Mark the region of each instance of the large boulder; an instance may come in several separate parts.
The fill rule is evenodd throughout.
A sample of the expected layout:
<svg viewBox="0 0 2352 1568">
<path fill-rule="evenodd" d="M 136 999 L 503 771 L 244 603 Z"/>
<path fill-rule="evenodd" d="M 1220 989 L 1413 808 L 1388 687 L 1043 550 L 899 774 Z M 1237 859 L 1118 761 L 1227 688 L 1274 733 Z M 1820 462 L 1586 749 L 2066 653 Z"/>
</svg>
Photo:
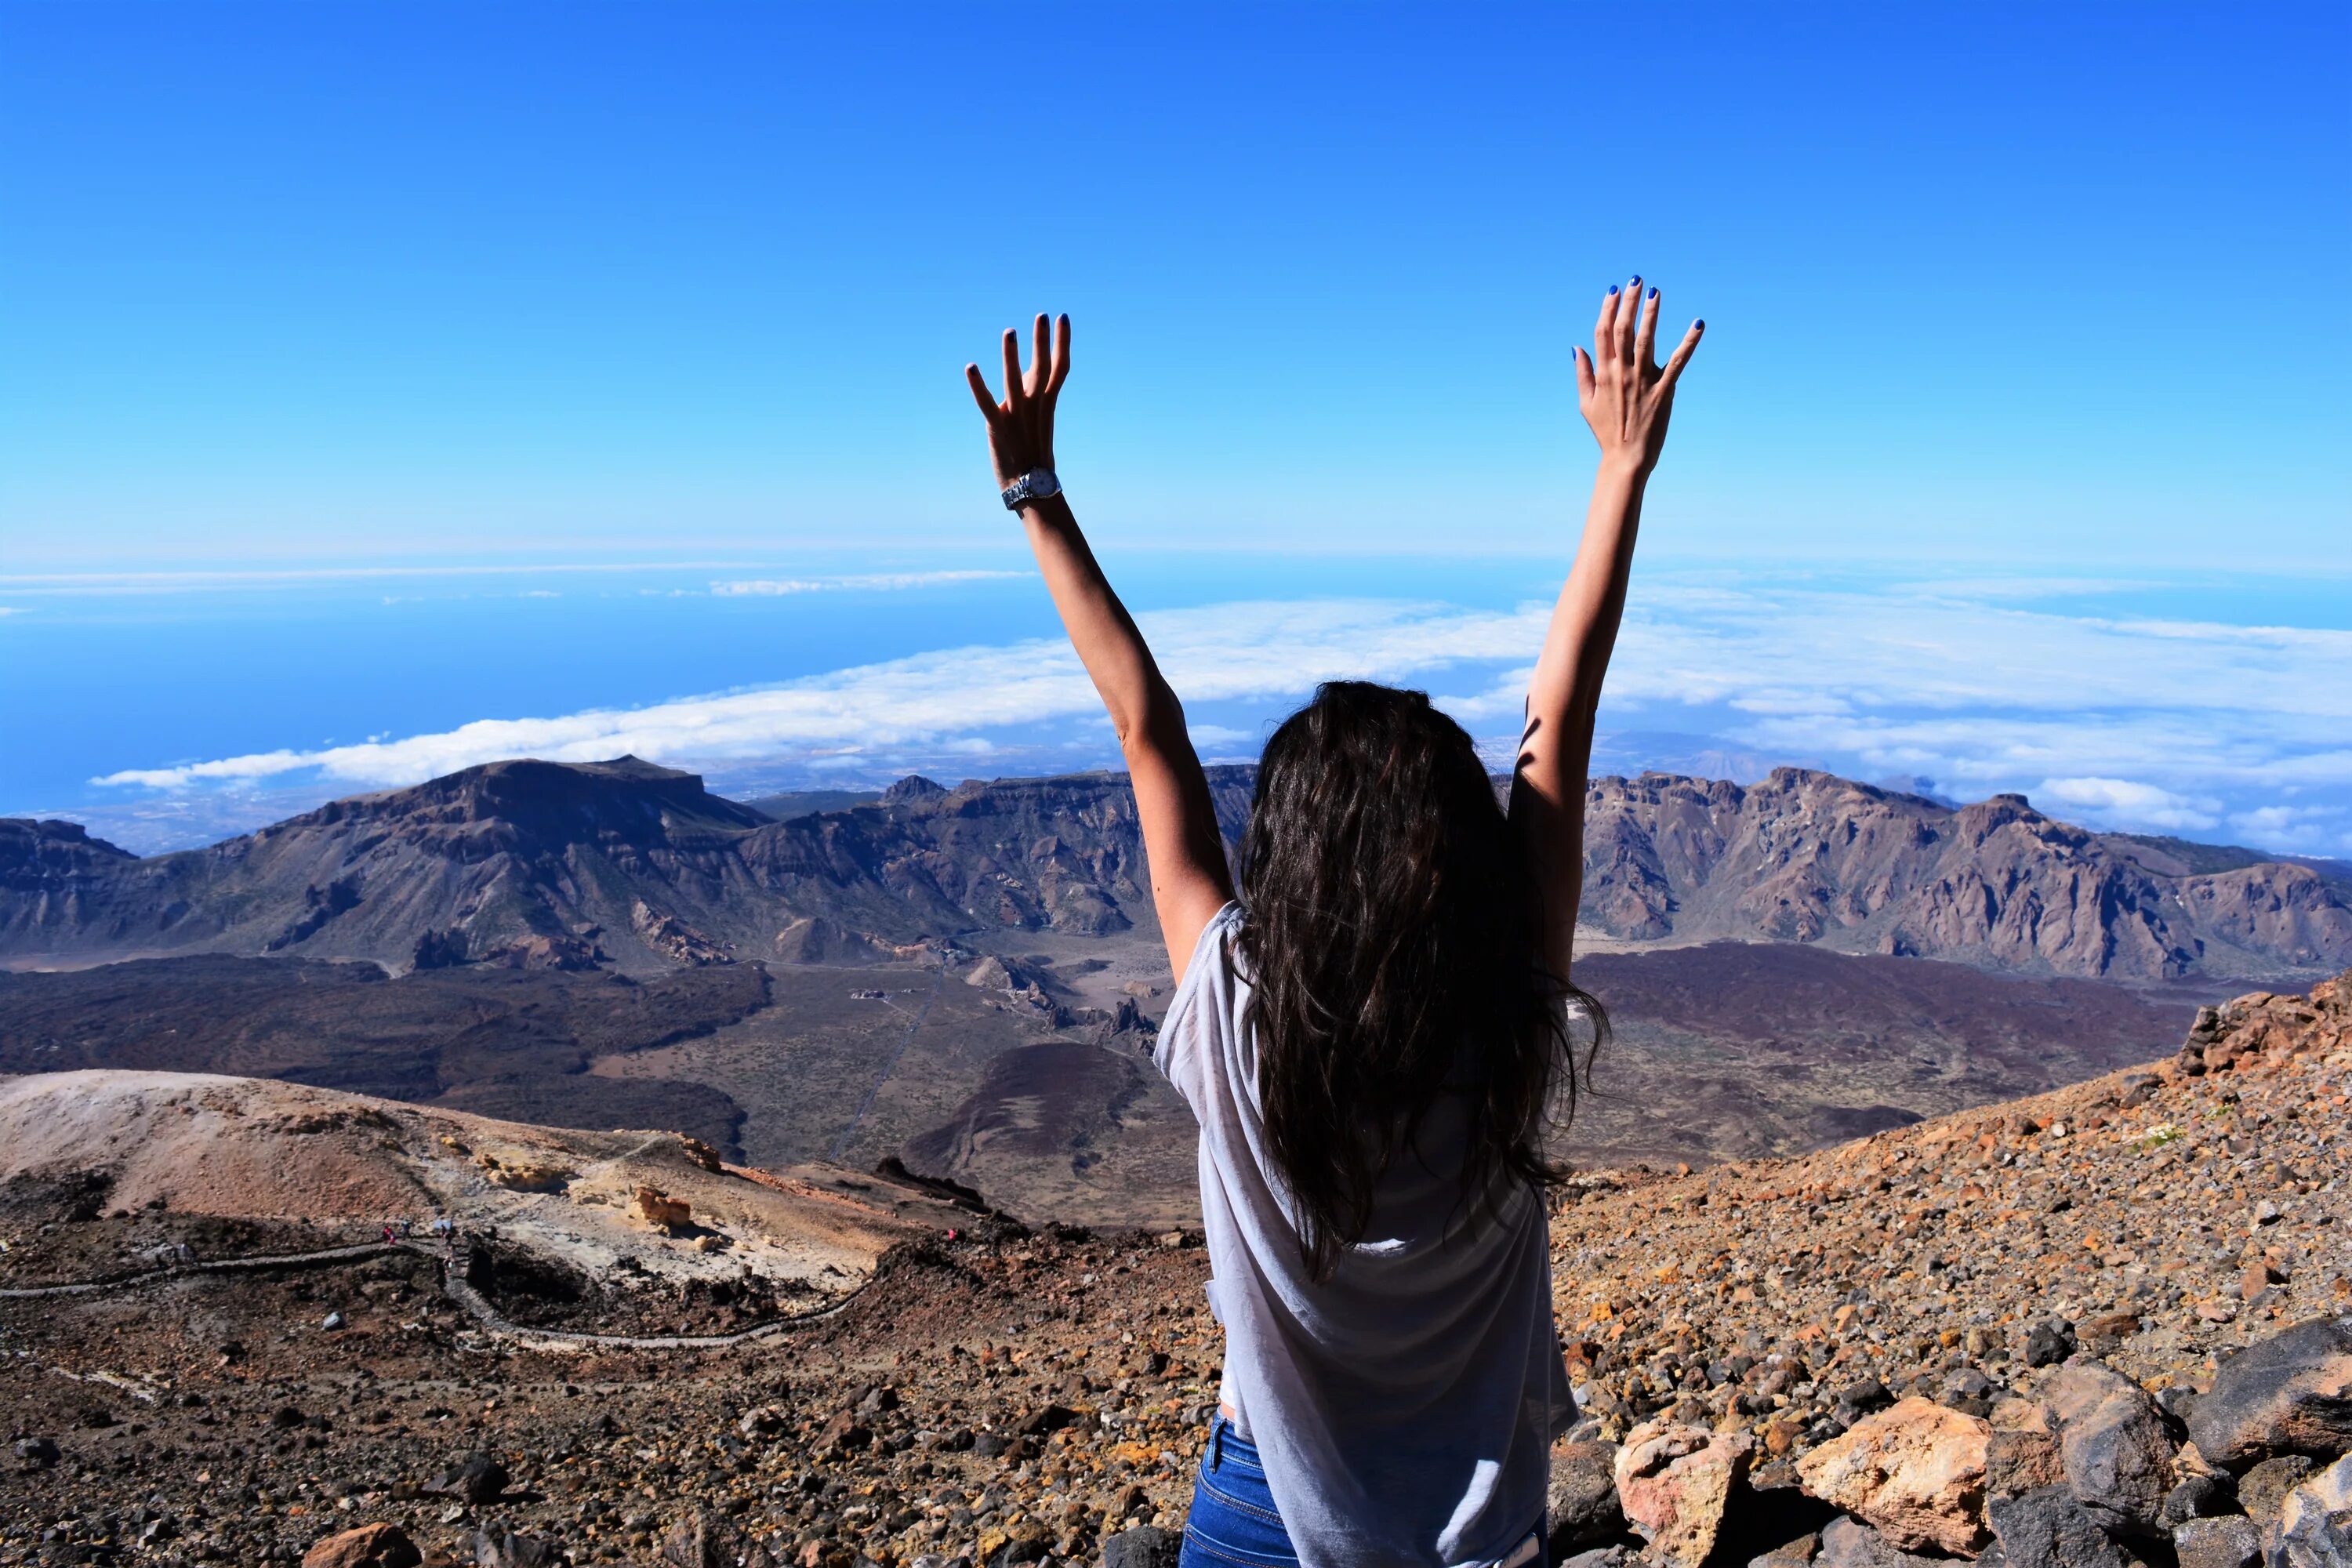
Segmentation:
<svg viewBox="0 0 2352 1568">
<path fill-rule="evenodd" d="M 2190 1438 L 2207 1459 L 2239 1470 L 2274 1454 L 2300 1453 L 2328 1461 L 2352 1450 L 2352 1319 L 2314 1319 L 2250 1346 L 2221 1363 L 2211 1390 L 2198 1400 L 2189 1418 Z"/>
<path fill-rule="evenodd" d="M 2137 1561 L 2117 1544 L 2062 1484 L 2010 1496 L 1994 1496 L 1988 1501 L 1988 1512 L 2002 1568 L 2136 1568 Z"/>
<path fill-rule="evenodd" d="M 417 1568 L 423 1557 L 409 1537 L 394 1524 L 373 1523 L 326 1537 L 312 1545 L 301 1559 L 302 1568 Z"/>
<path fill-rule="evenodd" d="M 1905 1552 L 1927 1549 L 1971 1555 L 1987 1541 L 1984 1510 L 1990 1428 L 1986 1421 L 1915 1395 L 1860 1422 L 1804 1457 L 1797 1466 L 1806 1491 L 1857 1516 Z"/>
<path fill-rule="evenodd" d="M 1990 1490 L 2009 1495 L 2062 1482 L 2095 1520 L 2112 1531 L 2154 1537 L 2167 1533 L 2163 1515 L 2167 1497 L 2178 1482 L 2173 1443 L 2159 1406 L 2137 1384 L 2094 1360 L 2078 1357 L 2040 1380 L 2026 1398 L 2003 1401 L 1993 1412 L 1994 1440 L 1988 1456 Z"/>
<path fill-rule="evenodd" d="M 1731 1496 L 1745 1479 L 1755 1445 L 1747 1434 L 1718 1434 L 1669 1421 L 1651 1421 L 1633 1428 L 1613 1459 L 1613 1476 L 1622 1509 L 1629 1521 L 1652 1544 L 1654 1554 L 1679 1568 L 1697 1568 L 1714 1550 Z"/>
<path fill-rule="evenodd" d="M 1576 1550 L 1610 1540 L 1622 1531 L 1626 1522 L 1617 1497 L 1614 1479 L 1615 1445 L 1598 1441 L 1562 1440 L 1552 1446 L 1547 1513 L 1548 1560 L 1556 1562 Z"/>
<path fill-rule="evenodd" d="M 2280 1510 L 2271 1560 L 2273 1568 L 2352 1568 L 2352 1456 L 2346 1457 L 2288 1494 Z"/>
</svg>

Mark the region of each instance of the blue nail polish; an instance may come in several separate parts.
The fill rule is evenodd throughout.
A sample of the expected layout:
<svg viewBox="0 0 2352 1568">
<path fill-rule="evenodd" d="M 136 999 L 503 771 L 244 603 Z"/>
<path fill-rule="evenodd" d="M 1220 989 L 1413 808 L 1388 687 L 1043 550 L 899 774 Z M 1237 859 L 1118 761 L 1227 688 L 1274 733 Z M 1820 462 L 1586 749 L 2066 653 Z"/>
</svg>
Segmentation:
<svg viewBox="0 0 2352 1568">
<path fill-rule="evenodd" d="M 1654 300 L 1658 297 L 1658 289 L 1654 287 L 1648 289 L 1647 295 L 1648 299 Z"/>
<path fill-rule="evenodd" d="M 1695 320 L 1694 326 L 1699 330 L 1704 331 L 1706 324 L 1703 319 Z"/>
<path fill-rule="evenodd" d="M 1612 285 L 1608 291 L 1609 295 L 1613 296 L 1617 295 L 1620 291 L 1617 286 Z"/>
</svg>

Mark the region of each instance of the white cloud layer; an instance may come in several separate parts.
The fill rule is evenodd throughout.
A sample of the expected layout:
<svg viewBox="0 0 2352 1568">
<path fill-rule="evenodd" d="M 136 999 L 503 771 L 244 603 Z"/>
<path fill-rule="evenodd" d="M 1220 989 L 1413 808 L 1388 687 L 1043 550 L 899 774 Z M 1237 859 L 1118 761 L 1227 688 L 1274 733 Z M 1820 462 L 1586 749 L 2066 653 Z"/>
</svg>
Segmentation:
<svg viewBox="0 0 2352 1568">
<path fill-rule="evenodd" d="M 895 591 L 1029 576 L 1034 574 L 1009 570 L 980 570 L 974 569 L 893 574 L 869 574 L 809 578 L 713 581 L 709 591 L 716 596 L 777 596 L 831 591 Z"/>
<path fill-rule="evenodd" d="M 1609 681 L 1603 728 L 1695 736 L 1718 753 L 1818 763 L 1868 778 L 1925 775 L 1956 796 L 2022 789 L 2051 811 L 2095 826 L 2242 837 L 2273 847 L 2344 854 L 2352 838 L 2352 631 L 2059 615 L 2030 607 L 2035 595 L 1977 584 L 1909 583 L 1866 590 L 1718 581 L 1672 574 L 1638 583 Z M 306 770 L 343 787 L 398 785 L 504 756 L 584 760 L 628 752 L 681 765 L 782 759 L 829 771 L 915 754 L 970 757 L 1098 724 L 1097 700 L 1073 654 L 1058 638 L 946 649 L 768 687 L 547 718 L 480 720 L 446 731 L 312 750 L 288 750 L 115 773 L 99 783 L 175 790 L 209 781 L 260 781 Z M 1432 685 L 1475 731 L 1516 730 L 1523 683 L 1544 631 L 1546 605 L 1500 611 L 1398 600 L 1321 599 L 1218 605 L 1140 617 L 1165 668 L 1219 751 L 1325 679 L 1356 677 Z M 785 594 L 811 589 L 763 581 L 713 591 Z M 875 586 L 997 574 L 918 574 Z"/>
</svg>

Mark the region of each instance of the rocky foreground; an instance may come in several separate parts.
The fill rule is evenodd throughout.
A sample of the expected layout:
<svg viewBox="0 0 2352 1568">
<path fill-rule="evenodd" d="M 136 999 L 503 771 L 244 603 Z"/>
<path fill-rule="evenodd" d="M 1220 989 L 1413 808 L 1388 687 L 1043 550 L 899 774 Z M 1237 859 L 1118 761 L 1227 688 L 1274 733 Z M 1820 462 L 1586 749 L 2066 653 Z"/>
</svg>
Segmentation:
<svg viewBox="0 0 2352 1568">
<path fill-rule="evenodd" d="M 1587 1417 L 1555 1451 L 1553 1561 L 1892 1567 L 1961 1557 L 2007 1564 L 2316 1565 L 2352 1563 L 2352 975 L 2301 997 L 2248 996 L 2203 1019 L 2179 1058 L 2027 1101 L 1915 1125 L 1806 1158 L 1679 1172 L 1592 1172 L 1563 1196 L 1553 1224 L 1559 1318 Z M 428 1248 L 67 1296 L 0 1298 L 0 1422 L 16 1444 L 0 1496 L 0 1563 L 115 1563 L 870 1564 L 1171 1562 L 1220 1354 L 1195 1237 L 1033 1231 L 982 1218 L 897 1245 L 844 1303 L 787 1331 L 731 1344 L 631 1347 L 554 1337 L 614 1321 L 598 1284 L 492 1251 L 483 1277 L 506 1329 L 466 1310 Z M 164 1209 L 47 1220 L 1 1235 L 32 1258 L 150 1254 L 194 1221 Z M 766 1310 L 683 1280 L 676 1309 L 698 1335 L 760 1321 Z M 283 1226 L 248 1244 L 286 1255 L 367 1235 Z"/>
</svg>

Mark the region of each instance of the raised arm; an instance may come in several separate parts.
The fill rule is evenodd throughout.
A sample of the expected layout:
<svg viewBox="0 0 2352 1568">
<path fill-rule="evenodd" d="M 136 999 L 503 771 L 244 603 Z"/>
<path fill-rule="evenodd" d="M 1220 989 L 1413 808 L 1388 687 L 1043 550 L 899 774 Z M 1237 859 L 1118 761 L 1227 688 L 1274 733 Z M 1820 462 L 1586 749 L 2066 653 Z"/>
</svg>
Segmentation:
<svg viewBox="0 0 2352 1568">
<path fill-rule="evenodd" d="M 1024 500 L 1020 510 L 1029 542 L 1069 637 L 1112 720 L 1132 781 L 1160 923 L 1175 976 L 1181 981 L 1202 929 L 1232 895 L 1229 871 L 1205 776 L 1190 739 L 1181 706 L 1131 617 L 1110 587 L 1055 480 L 1053 495 Z M 985 418 L 999 488 L 1008 489 L 1024 477 L 1053 474 L 1055 405 L 1070 370 L 1070 322 L 1065 314 L 1050 332 L 1047 316 L 1035 319 L 1031 366 L 1024 375 L 1016 332 L 1007 330 L 1003 345 L 1006 398 L 999 403 L 976 364 L 966 365 L 967 380 Z"/>
<path fill-rule="evenodd" d="M 1601 447 L 1601 460 L 1578 553 L 1555 608 L 1531 682 L 1509 811 L 1545 892 L 1546 960 L 1555 977 L 1569 979 L 1581 884 L 1584 801 L 1598 702 L 1622 616 L 1646 481 L 1659 457 L 1671 413 L 1675 383 L 1700 339 L 1705 323 L 1695 321 L 1663 367 L 1654 363 L 1654 339 L 1661 298 L 1654 287 L 1643 299 L 1638 277 L 1625 289 L 1610 289 L 1600 309 L 1591 353 L 1576 351 L 1580 408 Z"/>
</svg>

